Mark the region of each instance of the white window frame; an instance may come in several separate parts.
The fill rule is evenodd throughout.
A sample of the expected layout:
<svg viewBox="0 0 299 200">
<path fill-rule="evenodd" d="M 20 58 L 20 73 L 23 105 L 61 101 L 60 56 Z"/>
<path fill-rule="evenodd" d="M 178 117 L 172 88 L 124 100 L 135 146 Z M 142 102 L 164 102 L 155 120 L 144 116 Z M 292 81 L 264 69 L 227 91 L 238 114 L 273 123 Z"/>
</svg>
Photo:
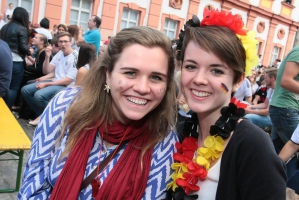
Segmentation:
<svg viewBox="0 0 299 200">
<path fill-rule="evenodd" d="M 34 9 L 34 6 L 35 0 L 28 0 L 32 2 L 30 13 L 31 14 L 27 13 L 29 14 L 29 21 L 33 22 L 32 21 Z M 15 8 L 18 7 L 22 7 L 21 2 L 22 4 L 22 0 L 17 0 L 17 1 L 18 2 L 16 6 L 14 3 L 13 7 Z M 8 3 L 10 3 L 9 0 Z M 28 12 L 28 10 L 26 11 Z"/>
<path fill-rule="evenodd" d="M 125 28 L 129 28 L 132 26 L 129 26 L 129 23 L 135 23 L 135 26 L 138 26 L 139 25 L 138 21 L 139 22 L 140 15 L 140 11 L 131 9 L 124 7 L 126 8 L 123 8 L 122 18 L 121 19 L 121 24 L 123 21 L 126 22 L 126 26 L 124 27 L 120 27 L 120 31 L 121 30 Z M 131 12 L 137 12 L 137 19 L 135 20 L 130 19 Z M 128 18 L 124 18 L 123 14 L 124 12 L 124 10 L 128 10 Z"/>
<path fill-rule="evenodd" d="M 76 25 L 80 26 L 81 11 L 82 12 L 89 13 L 89 18 L 91 17 L 91 13 L 94 1 L 92 0 L 91 1 L 92 3 L 90 5 L 90 9 L 81 8 L 82 6 L 82 4 L 83 0 L 80 0 L 79 7 L 75 7 L 71 5 L 71 10 L 79 11 L 78 12 L 78 17 L 76 21 L 77 21 Z M 71 15 L 69 19 L 69 24 L 71 24 L 70 22 L 71 20 Z M 72 22 L 73 26 L 74 24 Z M 72 21 L 74 21 L 73 19 Z M 70 12 L 71 14 L 71 11 Z M 88 21 L 87 22 L 88 24 Z"/>
<path fill-rule="evenodd" d="M 271 64 L 269 65 L 273 66 L 275 61 L 278 57 L 280 53 L 281 48 L 276 46 L 274 46 L 271 57 Z"/>
<path fill-rule="evenodd" d="M 175 38 L 177 34 L 178 21 L 177 20 L 173 20 L 169 18 L 165 18 L 164 27 L 163 31 L 164 33 L 170 40 L 175 39 Z M 174 29 L 169 27 L 169 26 L 171 22 L 175 22 L 175 27 Z M 170 32 L 174 32 L 174 38 L 170 38 L 169 33 Z"/>
</svg>

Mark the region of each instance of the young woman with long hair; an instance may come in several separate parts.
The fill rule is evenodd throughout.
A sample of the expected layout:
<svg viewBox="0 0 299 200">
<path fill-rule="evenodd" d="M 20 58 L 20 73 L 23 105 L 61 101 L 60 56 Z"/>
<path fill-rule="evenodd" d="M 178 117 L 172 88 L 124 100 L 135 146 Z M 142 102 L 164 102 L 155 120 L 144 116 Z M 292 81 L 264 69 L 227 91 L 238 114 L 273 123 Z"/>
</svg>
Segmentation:
<svg viewBox="0 0 299 200">
<path fill-rule="evenodd" d="M 12 76 L 9 90 L 5 96 L 4 100 L 9 108 L 12 107 L 17 95 L 23 77 L 25 65 L 25 55 L 31 55 L 28 45 L 29 23 L 29 17 L 28 13 L 23 7 L 18 7 L 14 9 L 12 18 L 10 23 L 8 23 L 2 27 L 0 34 L 0 38 L 6 42 L 9 46 L 11 50 L 13 59 L 13 65 Z"/>
<path fill-rule="evenodd" d="M 79 48 L 81 47 L 77 46 L 78 37 L 79 33 L 79 27 L 76 25 L 69 25 L 67 28 L 69 33 L 71 34 L 72 38 L 72 48 L 77 51 L 79 51 Z"/>
<path fill-rule="evenodd" d="M 53 98 L 44 112 L 36 129 L 24 174 L 22 187 L 17 198 L 26 200 L 31 198 L 44 199 L 84 199 L 109 200 L 160 199 L 165 197 L 166 186 L 170 181 L 172 157 L 174 150 L 174 144 L 177 139 L 176 133 L 172 131 L 176 110 L 174 74 L 174 60 L 170 40 L 162 33 L 149 27 L 138 26 L 121 30 L 110 42 L 107 50 L 93 66 L 88 73 L 81 89 L 77 87 L 69 88 L 59 93 Z M 104 159 L 111 154 L 108 160 Z M 91 174 L 91 178 L 86 178 Z"/>
<path fill-rule="evenodd" d="M 96 49 L 94 45 L 92 44 L 87 43 L 83 43 L 80 47 L 77 64 L 77 68 L 78 70 L 76 78 L 75 85 L 81 86 L 84 79 L 87 73 L 90 69 L 90 65 L 96 60 Z"/>
</svg>

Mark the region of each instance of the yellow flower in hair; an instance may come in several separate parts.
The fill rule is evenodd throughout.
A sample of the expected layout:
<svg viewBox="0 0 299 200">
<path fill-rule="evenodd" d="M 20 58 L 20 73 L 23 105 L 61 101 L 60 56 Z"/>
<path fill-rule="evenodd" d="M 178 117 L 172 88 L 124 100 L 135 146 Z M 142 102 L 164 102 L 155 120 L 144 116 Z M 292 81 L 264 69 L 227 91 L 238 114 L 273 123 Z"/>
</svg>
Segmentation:
<svg viewBox="0 0 299 200">
<path fill-rule="evenodd" d="M 253 68 L 254 68 L 258 65 L 259 61 L 257 49 L 257 46 L 259 42 L 255 38 L 256 33 L 253 31 L 248 31 L 246 35 L 237 35 L 241 41 L 246 52 L 246 68 L 245 70 L 246 76 L 250 76 Z"/>
</svg>

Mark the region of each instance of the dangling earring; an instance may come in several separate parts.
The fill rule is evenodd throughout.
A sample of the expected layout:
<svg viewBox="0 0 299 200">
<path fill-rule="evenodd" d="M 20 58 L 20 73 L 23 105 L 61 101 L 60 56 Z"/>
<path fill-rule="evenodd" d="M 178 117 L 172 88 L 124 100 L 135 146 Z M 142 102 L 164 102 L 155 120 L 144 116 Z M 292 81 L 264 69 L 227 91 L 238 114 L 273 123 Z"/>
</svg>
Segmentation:
<svg viewBox="0 0 299 200">
<path fill-rule="evenodd" d="M 105 83 L 105 87 L 104 90 L 107 91 L 108 94 L 110 90 L 110 86 L 106 84 Z"/>
</svg>

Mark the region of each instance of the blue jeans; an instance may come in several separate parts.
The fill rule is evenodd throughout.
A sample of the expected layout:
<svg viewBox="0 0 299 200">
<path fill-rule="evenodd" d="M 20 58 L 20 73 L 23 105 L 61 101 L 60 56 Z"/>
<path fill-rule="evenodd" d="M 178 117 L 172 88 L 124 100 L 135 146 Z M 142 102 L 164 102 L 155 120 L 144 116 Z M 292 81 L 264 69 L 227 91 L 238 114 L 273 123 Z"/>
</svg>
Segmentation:
<svg viewBox="0 0 299 200">
<path fill-rule="evenodd" d="M 42 83 L 41 82 L 37 82 L 35 83 L 34 83 L 26 85 L 21 89 L 21 93 L 24 99 L 33 111 L 35 112 L 36 116 L 40 116 L 53 96 L 62 89 L 66 87 L 67 86 L 49 86 L 41 89 L 37 89 L 36 86 L 38 83 Z M 41 81 L 44 82 L 52 82 L 50 81 Z"/>
<path fill-rule="evenodd" d="M 288 175 L 287 187 L 291 188 L 291 189 L 295 190 L 296 193 L 299 194 L 299 170 L 297 158 L 295 155 L 287 164 L 286 166 L 287 168 L 287 177 Z"/>
<path fill-rule="evenodd" d="M 280 151 L 285 144 L 291 137 L 294 131 L 298 125 L 299 123 L 299 114 L 297 110 L 290 108 L 281 108 L 273 106 L 270 106 L 269 110 L 269 114 L 272 122 L 273 124 L 271 132 L 271 138 L 274 144 L 277 153 L 280 152 Z"/>
<path fill-rule="evenodd" d="M 269 116 L 265 116 L 254 114 L 247 114 L 243 117 L 249 119 L 252 123 L 259 127 L 271 127 L 272 125 L 272 124 L 271 120 Z"/>
<path fill-rule="evenodd" d="M 4 100 L 8 107 L 9 108 L 11 109 L 15 100 L 21 84 L 23 78 L 24 70 L 24 62 L 13 62 L 12 76 L 10 85 L 9 89 L 4 97 Z"/>
</svg>

